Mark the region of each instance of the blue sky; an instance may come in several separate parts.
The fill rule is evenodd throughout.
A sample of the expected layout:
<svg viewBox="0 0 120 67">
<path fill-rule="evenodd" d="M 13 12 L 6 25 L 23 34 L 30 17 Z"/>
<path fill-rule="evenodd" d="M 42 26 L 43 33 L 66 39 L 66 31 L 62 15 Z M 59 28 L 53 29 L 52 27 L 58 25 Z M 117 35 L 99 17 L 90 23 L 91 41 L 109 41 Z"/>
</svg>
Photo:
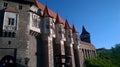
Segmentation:
<svg viewBox="0 0 120 67">
<path fill-rule="evenodd" d="M 55 12 L 58 12 L 63 19 L 68 19 L 69 22 L 72 27 L 72 23 L 73 24 L 76 26 L 77 30 L 79 33 L 79 34 L 81 33 L 82 25 L 84 25 L 87 30 L 87 31 L 91 33 L 91 38 L 92 44 L 94 44 L 96 48 L 101 48 L 103 47 L 108 49 L 112 47 L 114 47 L 114 45 L 120 43 L 120 0 L 40 0 L 38 1 L 45 5 L 46 5 L 47 2 L 48 7 Z"/>
</svg>

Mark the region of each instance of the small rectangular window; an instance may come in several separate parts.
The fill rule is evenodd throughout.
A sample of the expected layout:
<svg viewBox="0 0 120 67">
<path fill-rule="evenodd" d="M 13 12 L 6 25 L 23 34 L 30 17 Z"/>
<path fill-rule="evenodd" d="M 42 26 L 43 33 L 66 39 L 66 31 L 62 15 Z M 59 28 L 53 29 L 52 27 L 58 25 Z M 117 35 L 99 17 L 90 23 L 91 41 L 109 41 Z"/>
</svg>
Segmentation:
<svg viewBox="0 0 120 67">
<path fill-rule="evenodd" d="M 11 32 L 8 32 L 8 37 L 11 37 Z"/>
<path fill-rule="evenodd" d="M 9 33 L 5 32 L 4 33 L 4 37 L 7 37 L 7 34 Z"/>
<path fill-rule="evenodd" d="M 19 5 L 19 9 L 22 10 L 22 5 Z"/>
<path fill-rule="evenodd" d="M 14 18 L 8 18 L 8 25 L 14 25 Z"/>
<path fill-rule="evenodd" d="M 4 3 L 4 7 L 7 7 L 8 5 L 8 3 Z"/>
<path fill-rule="evenodd" d="M 15 32 L 13 32 L 12 35 L 12 37 L 15 37 Z"/>
</svg>

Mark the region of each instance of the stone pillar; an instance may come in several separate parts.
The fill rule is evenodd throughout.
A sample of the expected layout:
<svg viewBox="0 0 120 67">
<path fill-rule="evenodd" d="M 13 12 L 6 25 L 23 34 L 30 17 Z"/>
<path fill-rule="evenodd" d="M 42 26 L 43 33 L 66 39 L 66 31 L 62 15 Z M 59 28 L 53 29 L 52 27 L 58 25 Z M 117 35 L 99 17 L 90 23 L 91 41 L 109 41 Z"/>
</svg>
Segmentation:
<svg viewBox="0 0 120 67">
<path fill-rule="evenodd" d="M 92 58 L 92 54 L 91 50 L 89 50 L 90 58 Z"/>
<path fill-rule="evenodd" d="M 54 67 L 54 64 L 53 59 L 54 61 L 53 54 L 53 45 L 52 38 L 51 37 L 47 37 L 49 38 L 45 38 L 48 40 L 43 40 L 42 49 L 42 67 Z"/>
<path fill-rule="evenodd" d="M 78 48 L 79 58 L 80 59 L 78 59 L 80 63 L 79 64 L 81 65 L 76 67 L 84 67 L 84 55 L 82 49 Z"/>
<path fill-rule="evenodd" d="M 54 63 L 55 67 L 65 67 L 65 56 L 64 43 L 63 41 L 57 41 L 57 39 L 55 39 L 53 40 L 54 44 L 53 45 L 54 49 L 53 47 L 54 51 Z"/>
<path fill-rule="evenodd" d="M 79 49 L 74 49 L 74 51 L 75 63 L 76 67 L 80 67 L 80 55 L 82 54 L 79 53 Z"/>
</svg>

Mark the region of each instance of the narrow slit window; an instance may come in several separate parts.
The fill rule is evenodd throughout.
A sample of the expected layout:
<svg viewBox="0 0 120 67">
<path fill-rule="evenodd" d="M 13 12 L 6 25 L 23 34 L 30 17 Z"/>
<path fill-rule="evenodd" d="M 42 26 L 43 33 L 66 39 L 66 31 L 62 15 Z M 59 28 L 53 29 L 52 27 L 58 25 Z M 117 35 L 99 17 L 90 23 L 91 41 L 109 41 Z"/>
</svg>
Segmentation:
<svg viewBox="0 0 120 67">
<path fill-rule="evenodd" d="M 11 37 L 11 32 L 9 32 L 8 35 L 8 37 Z"/>
</svg>

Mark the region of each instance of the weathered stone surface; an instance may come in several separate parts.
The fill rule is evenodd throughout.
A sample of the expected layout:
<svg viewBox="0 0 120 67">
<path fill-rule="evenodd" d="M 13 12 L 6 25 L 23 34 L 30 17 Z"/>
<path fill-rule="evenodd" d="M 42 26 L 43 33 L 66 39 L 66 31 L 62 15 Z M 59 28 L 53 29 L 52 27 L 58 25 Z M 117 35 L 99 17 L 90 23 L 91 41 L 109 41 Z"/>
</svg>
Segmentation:
<svg viewBox="0 0 120 67">
<path fill-rule="evenodd" d="M 45 16 L 44 18 L 42 15 L 43 13 L 44 12 L 34 5 L 33 4 L 33 0 L 25 0 L 21 2 L 16 0 L 17 1 L 11 0 L 1 0 L 0 3 L 0 61 L 4 56 L 9 55 L 11 56 L 16 60 L 17 66 L 18 67 L 57 67 L 55 66 L 62 67 L 66 67 L 64 66 L 73 67 L 84 67 L 84 59 L 87 58 L 95 58 L 96 56 L 96 52 L 95 48 L 92 44 L 80 41 L 79 34 L 76 32 L 73 33 L 71 29 L 65 30 L 64 27 L 64 22 L 59 21 L 59 23 L 55 24 L 56 18 L 54 17 Z M 9 24 L 9 20 L 6 21 L 6 18 L 10 17 L 9 16 L 5 16 L 5 14 L 6 13 L 5 10 L 7 7 L 11 7 L 16 9 L 19 11 L 12 15 L 11 16 L 16 16 L 14 15 L 17 14 L 19 15 L 17 19 L 18 22 L 13 26 L 17 28 L 11 32 L 13 32 L 15 33 L 15 37 L 12 37 L 8 36 L 10 31 L 12 30 L 4 30 L 3 28 L 4 24 L 10 26 Z M 36 23 L 32 22 L 34 21 L 38 22 L 38 19 L 40 23 Z M 36 24 L 37 24 L 37 27 L 35 27 Z M 6 14 L 7 15 L 11 15 L 10 14 Z M 53 13 L 52 11 L 51 15 Z M 6 31 L 7 33 L 7 34 L 5 33 Z M 33 26 L 34 24 L 34 27 L 31 26 Z M 37 20 L 36 18 L 37 16 Z M 39 13 L 41 14 L 38 14 Z"/>
</svg>

